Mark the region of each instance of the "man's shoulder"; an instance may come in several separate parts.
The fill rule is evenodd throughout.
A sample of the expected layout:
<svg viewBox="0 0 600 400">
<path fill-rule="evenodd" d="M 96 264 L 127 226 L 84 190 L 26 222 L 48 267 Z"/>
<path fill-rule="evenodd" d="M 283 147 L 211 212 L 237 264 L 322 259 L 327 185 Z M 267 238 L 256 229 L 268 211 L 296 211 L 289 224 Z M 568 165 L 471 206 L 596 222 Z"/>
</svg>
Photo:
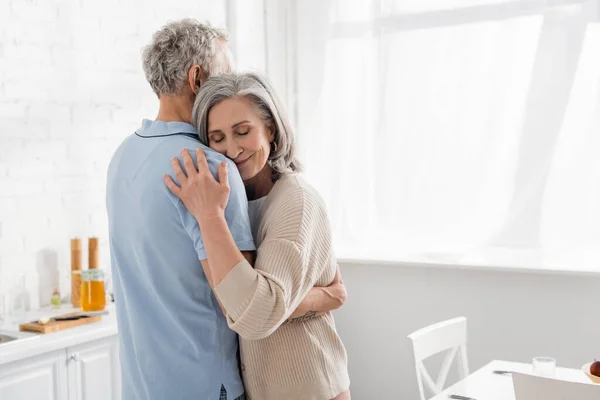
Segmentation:
<svg viewBox="0 0 600 400">
<path fill-rule="evenodd" d="M 162 137 L 155 150 L 155 153 L 161 153 L 161 155 L 165 155 L 173 157 L 179 156 L 183 149 L 188 149 L 192 153 L 198 148 L 206 149 L 208 148 L 198 140 L 191 137 L 186 136 L 182 135 L 175 135 L 170 137 L 163 138 Z"/>
<path fill-rule="evenodd" d="M 196 163 L 196 151 L 199 147 L 204 150 L 210 169 L 216 176 L 219 163 L 226 161 L 229 165 L 230 176 L 236 174 L 235 163 L 223 155 L 209 148 L 196 139 L 183 135 L 174 135 L 169 137 L 155 138 L 141 138 L 132 134 L 123 140 L 111 158 L 108 171 L 109 179 L 148 180 L 157 185 L 163 184 L 162 176 L 166 174 L 173 175 L 171 160 L 176 157 L 183 165 L 182 150 L 187 149 Z M 157 182 L 156 177 L 161 178 Z"/>
<path fill-rule="evenodd" d="M 211 162 L 215 162 L 219 163 L 223 161 L 232 161 L 220 153 L 219 153 L 195 139 L 187 136 L 179 136 L 179 135 L 164 140 L 160 143 L 160 147 L 157 152 L 171 157 L 181 157 L 181 152 L 185 149 L 187 149 L 195 160 L 195 153 L 198 148 L 201 148 L 204 152 L 208 161 Z"/>
</svg>

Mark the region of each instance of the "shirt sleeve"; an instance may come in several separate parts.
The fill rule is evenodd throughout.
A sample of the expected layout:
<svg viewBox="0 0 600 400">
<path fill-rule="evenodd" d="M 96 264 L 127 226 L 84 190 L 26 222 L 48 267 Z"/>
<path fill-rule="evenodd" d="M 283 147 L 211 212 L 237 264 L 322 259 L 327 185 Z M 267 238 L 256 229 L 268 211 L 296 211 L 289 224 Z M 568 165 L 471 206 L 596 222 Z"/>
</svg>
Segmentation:
<svg viewBox="0 0 600 400">
<path fill-rule="evenodd" d="M 225 210 L 225 218 L 232 236 L 240 251 L 254 251 L 256 249 L 252 235 L 248 211 L 248 203 L 244 186 L 240 175 L 235 164 L 230 160 L 223 157 L 210 157 L 207 151 L 207 159 L 209 167 L 214 177 L 217 178 L 218 165 L 223 161 L 228 162 L 228 177 L 230 189 L 230 193 L 228 203 Z M 182 201 L 167 188 L 167 192 L 177 210 L 184 228 L 192 240 L 199 259 L 204 261 L 207 257 L 199 225 L 195 218 L 187 209 Z M 189 149 L 195 163 L 196 163 L 195 150 Z M 175 177 L 171 175 L 175 183 L 180 184 Z M 183 164 L 183 159 L 179 157 L 181 163 Z"/>
<path fill-rule="evenodd" d="M 268 235 L 257 251 L 257 256 L 254 268 L 245 260 L 236 265 L 216 287 L 215 292 L 227 312 L 228 325 L 245 339 L 254 340 L 265 338 L 274 332 L 289 316 L 297 307 L 327 268 L 335 268 L 328 217 L 321 203 L 309 195 L 306 199 L 288 201 L 285 206 L 286 212 L 276 217 L 275 227 L 268 227 L 275 235 Z M 292 230 L 296 232 L 291 240 L 289 233 Z"/>
</svg>

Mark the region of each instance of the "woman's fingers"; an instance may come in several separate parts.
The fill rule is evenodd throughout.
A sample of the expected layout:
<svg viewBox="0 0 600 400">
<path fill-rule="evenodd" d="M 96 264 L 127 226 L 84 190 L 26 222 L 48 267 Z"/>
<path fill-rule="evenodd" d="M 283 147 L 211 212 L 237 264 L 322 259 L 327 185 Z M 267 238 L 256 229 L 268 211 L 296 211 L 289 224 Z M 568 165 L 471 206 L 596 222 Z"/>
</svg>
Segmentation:
<svg viewBox="0 0 600 400">
<path fill-rule="evenodd" d="M 228 180 L 228 176 L 227 163 L 225 162 L 221 162 L 218 169 L 218 175 L 219 183 L 224 187 L 229 187 Z"/>
<path fill-rule="evenodd" d="M 172 166 L 175 176 L 179 182 L 179 183 L 183 185 L 187 180 L 187 176 L 183 171 L 182 169 L 178 158 L 174 157 L 171 162 Z"/>
<path fill-rule="evenodd" d="M 202 148 L 197 148 L 196 151 L 196 157 L 197 161 L 198 171 L 201 174 L 209 174 L 212 176 L 211 172 L 210 172 L 205 154 Z"/>
<path fill-rule="evenodd" d="M 166 185 L 171 191 L 174 194 L 180 198 L 181 198 L 181 188 L 177 185 L 175 183 L 170 176 L 166 175 L 165 174 L 163 178 Z"/>
<path fill-rule="evenodd" d="M 183 149 L 181 153 L 183 159 L 185 170 L 185 171 L 188 177 L 192 177 L 197 174 L 197 171 L 192 158 L 187 149 Z"/>
<path fill-rule="evenodd" d="M 187 149 L 182 149 L 181 154 L 185 170 L 182 170 L 179 159 L 175 157 L 172 161 L 172 165 L 175 175 L 174 179 L 168 176 L 164 176 L 164 181 L 167 186 L 184 204 L 190 212 L 193 215 L 198 219 L 208 216 L 221 215 L 224 211 L 227 205 L 229 193 L 227 165 L 225 162 L 219 164 L 217 172 L 217 181 L 209 168 L 205 153 L 202 149 L 197 149 L 195 154 L 197 158 L 197 167 L 194 163 L 194 160 Z"/>
</svg>

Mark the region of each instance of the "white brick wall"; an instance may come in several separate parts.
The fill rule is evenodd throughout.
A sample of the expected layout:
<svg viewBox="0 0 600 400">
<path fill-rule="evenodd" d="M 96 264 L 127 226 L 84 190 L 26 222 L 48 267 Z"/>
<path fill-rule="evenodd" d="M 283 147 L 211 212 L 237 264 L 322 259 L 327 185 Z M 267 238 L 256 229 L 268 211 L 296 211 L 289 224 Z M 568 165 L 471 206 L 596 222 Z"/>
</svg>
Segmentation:
<svg viewBox="0 0 600 400">
<path fill-rule="evenodd" d="M 62 296 L 69 296 L 69 238 L 76 236 L 84 238 L 96 235 L 101 239 L 100 256 L 102 267 L 109 271 L 109 255 L 104 197 L 106 168 L 113 151 L 123 138 L 137 128 L 142 118 L 154 118 L 158 102 L 145 80 L 141 69 L 140 52 L 155 30 L 171 19 L 187 17 L 210 21 L 215 25 L 226 26 L 225 0 L 179 0 L 175 2 L 160 0 L 1 0 L 0 5 L 0 305 L 3 296 L 10 309 L 19 291 L 19 284 L 25 275 L 30 305 L 47 304 L 53 286 L 59 284 Z M 83 258 L 86 264 L 87 254 L 85 248 Z"/>
</svg>

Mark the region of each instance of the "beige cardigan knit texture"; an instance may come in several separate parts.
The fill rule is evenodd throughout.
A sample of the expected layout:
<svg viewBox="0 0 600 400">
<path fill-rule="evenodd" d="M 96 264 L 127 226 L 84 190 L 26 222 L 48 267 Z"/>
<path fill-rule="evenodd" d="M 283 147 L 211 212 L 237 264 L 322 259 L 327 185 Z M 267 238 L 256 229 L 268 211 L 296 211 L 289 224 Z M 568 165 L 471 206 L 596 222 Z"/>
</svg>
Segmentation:
<svg viewBox="0 0 600 400">
<path fill-rule="evenodd" d="M 235 266 L 214 290 L 226 310 L 229 327 L 239 333 L 242 374 L 248 400 L 323 400 L 332 399 L 349 388 L 346 351 L 336 330 L 333 317 L 329 312 L 319 317 L 291 323 L 284 323 L 313 286 L 326 286 L 332 282 L 336 269 L 329 222 L 324 203 L 316 191 L 297 174 L 281 176 L 262 203 L 256 233 L 257 256 L 254 268 L 245 260 Z"/>
</svg>

